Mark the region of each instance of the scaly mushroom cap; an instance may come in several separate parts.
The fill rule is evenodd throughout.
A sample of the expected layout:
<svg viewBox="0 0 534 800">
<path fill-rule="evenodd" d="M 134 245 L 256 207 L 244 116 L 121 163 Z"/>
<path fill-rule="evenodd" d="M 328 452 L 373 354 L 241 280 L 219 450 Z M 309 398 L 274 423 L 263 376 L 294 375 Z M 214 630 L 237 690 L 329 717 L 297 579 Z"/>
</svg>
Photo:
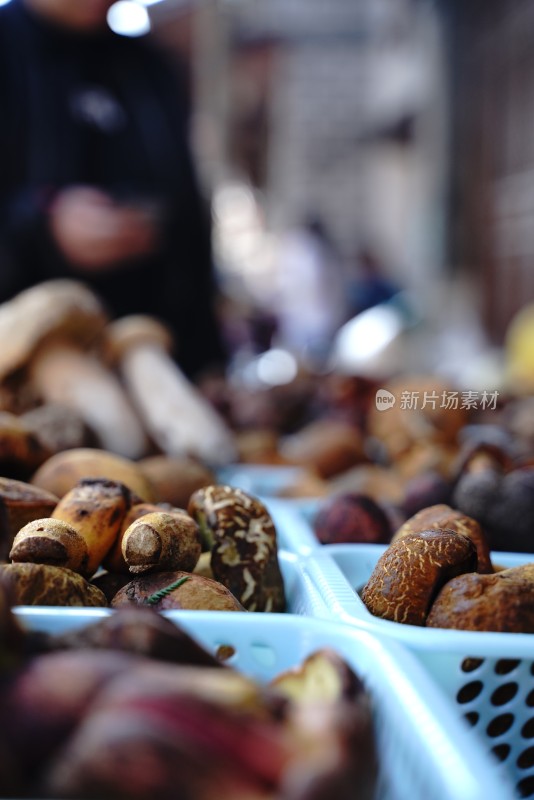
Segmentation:
<svg viewBox="0 0 534 800">
<path fill-rule="evenodd" d="M 397 530 L 392 539 L 393 543 L 408 534 L 421 532 L 425 530 L 442 529 L 448 529 L 463 535 L 472 540 L 476 548 L 478 561 L 477 572 L 490 574 L 494 572 L 489 543 L 483 529 L 475 519 L 445 504 L 437 504 L 423 509 L 410 518 Z"/>
<path fill-rule="evenodd" d="M 13 298 L 0 305 L 0 381 L 25 366 L 37 349 L 55 338 L 66 338 L 84 345 L 90 345 L 100 335 L 108 321 L 108 317 L 98 297 L 84 283 L 68 279 L 58 279 L 41 283 L 21 292 Z"/>
<path fill-rule="evenodd" d="M 214 577 L 228 588 L 248 611 L 284 611 L 286 604 L 284 584 L 278 560 L 277 535 L 275 526 L 266 507 L 255 497 L 236 487 L 215 484 L 197 490 L 191 497 L 188 506 L 188 512 L 199 525 L 203 536 L 211 541 L 211 567 Z"/>
<path fill-rule="evenodd" d="M 437 593 L 446 582 L 459 574 L 476 571 L 477 561 L 475 544 L 464 535 L 445 529 L 434 529 L 406 535 L 390 545 L 379 559 L 367 583 L 362 590 L 361 597 L 369 612 L 378 617 L 405 624 L 424 625 L 430 608 Z"/>
<path fill-rule="evenodd" d="M 0 561 L 6 561 L 16 533 L 24 526 L 33 520 L 50 516 L 59 501 L 58 497 L 48 491 L 21 481 L 0 476 Z"/>
<path fill-rule="evenodd" d="M 482 575 L 475 573 L 467 573 L 453 579 L 444 586 L 432 606 L 426 622 L 427 627 L 449 628 L 461 630 L 505 632 L 510 633 L 534 633 L 534 563 L 508 569 L 492 575 Z"/>
</svg>

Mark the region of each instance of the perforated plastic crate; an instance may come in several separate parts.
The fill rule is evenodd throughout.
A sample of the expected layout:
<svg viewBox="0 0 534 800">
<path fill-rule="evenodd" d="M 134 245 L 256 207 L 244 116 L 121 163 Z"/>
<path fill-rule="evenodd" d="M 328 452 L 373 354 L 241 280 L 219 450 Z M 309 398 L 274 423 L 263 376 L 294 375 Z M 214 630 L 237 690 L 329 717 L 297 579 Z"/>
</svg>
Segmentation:
<svg viewBox="0 0 534 800">
<path fill-rule="evenodd" d="M 307 528 L 306 523 L 311 523 L 321 503 L 321 498 L 309 497 L 283 497 L 281 493 L 286 489 L 297 479 L 304 474 L 304 470 L 297 466 L 283 465 L 237 464 L 226 466 L 218 471 L 217 478 L 219 482 L 240 488 L 247 492 L 256 496 L 268 507 L 269 511 L 275 511 L 284 520 L 293 517 L 300 518 L 304 526 L 295 538 L 291 537 L 281 539 L 282 546 L 294 552 L 308 553 L 311 548 L 319 544 L 315 536 Z"/>
<path fill-rule="evenodd" d="M 433 629 L 402 624 L 374 617 L 361 601 L 358 592 L 368 579 L 385 546 L 378 545 L 329 545 L 316 550 L 303 566 L 334 618 L 380 636 L 394 639 L 414 653 L 437 683 L 453 701 L 457 713 L 469 722 L 486 747 L 501 761 L 514 783 L 519 797 L 534 797 L 534 634 L 487 633 Z M 534 554 L 492 553 L 493 562 L 508 567 L 534 560 Z"/>
<path fill-rule="evenodd" d="M 305 569 L 303 562 L 297 554 L 280 549 L 278 554 L 279 562 L 283 578 L 287 603 L 287 613 L 313 617 L 330 617 L 330 611 L 324 599 Z"/>
<path fill-rule="evenodd" d="M 237 463 L 220 468 L 217 473 L 217 481 L 223 483 L 240 488 L 253 494 L 268 497 L 277 497 L 279 493 L 304 474 L 304 470 L 298 466 L 284 465 L 244 464 Z"/>
<path fill-rule="evenodd" d="M 312 500 L 294 501 L 267 497 L 262 499 L 276 527 L 280 547 L 289 552 L 303 556 L 307 556 L 316 549 L 322 547 L 314 532 L 309 520 L 313 508 L 317 508 L 319 500 Z"/>
<path fill-rule="evenodd" d="M 262 682 L 267 681 L 282 671 L 297 665 L 314 650 L 326 646 L 332 647 L 347 660 L 364 681 L 372 699 L 380 766 L 377 800 L 513 800 L 512 788 L 501 770 L 487 754 L 469 729 L 458 719 L 444 695 L 433 683 L 411 654 L 394 642 L 383 642 L 365 632 L 329 621 L 279 614 L 261 615 L 238 612 L 197 612 L 165 612 L 212 652 L 222 645 L 229 645 L 236 651 L 229 664 Z M 18 609 L 17 613 L 22 622 L 35 630 L 62 631 L 78 627 L 112 612 L 108 610 L 52 611 L 40 610 L 29 617 L 25 609 Z"/>
</svg>

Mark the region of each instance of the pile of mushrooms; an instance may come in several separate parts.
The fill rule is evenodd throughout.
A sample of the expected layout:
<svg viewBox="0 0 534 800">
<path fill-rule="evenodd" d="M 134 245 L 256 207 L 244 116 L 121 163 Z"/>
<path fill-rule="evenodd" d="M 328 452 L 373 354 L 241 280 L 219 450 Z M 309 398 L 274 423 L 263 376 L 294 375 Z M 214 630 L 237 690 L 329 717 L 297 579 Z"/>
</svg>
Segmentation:
<svg viewBox="0 0 534 800">
<path fill-rule="evenodd" d="M 186 377 L 171 356 L 173 341 L 167 329 L 157 320 L 147 316 L 126 317 L 112 322 L 99 298 L 83 283 L 65 278 L 37 284 L 0 306 L 0 397 L 29 397 L 34 405 L 53 404 L 75 412 L 94 433 L 101 448 L 133 460 L 146 456 L 156 448 L 170 457 L 194 456 L 214 467 L 229 462 L 235 458 L 235 446 L 232 432 L 217 411 Z"/>
</svg>

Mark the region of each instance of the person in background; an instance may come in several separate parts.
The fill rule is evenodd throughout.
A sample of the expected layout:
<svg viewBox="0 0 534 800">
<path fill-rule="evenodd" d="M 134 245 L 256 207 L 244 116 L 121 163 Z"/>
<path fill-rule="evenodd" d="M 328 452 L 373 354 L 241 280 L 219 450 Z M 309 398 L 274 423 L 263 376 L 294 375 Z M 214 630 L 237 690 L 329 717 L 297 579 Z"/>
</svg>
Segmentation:
<svg viewBox="0 0 534 800">
<path fill-rule="evenodd" d="M 184 83 L 148 37 L 128 38 L 113 33 L 105 21 L 113 0 L 13 0 L 0 10 L 0 303 L 42 280 L 69 277 L 85 281 L 101 298 L 114 318 L 133 313 L 153 314 L 167 324 L 176 339 L 176 361 L 189 378 L 225 364 L 226 353 L 215 309 L 217 290 L 211 252 L 211 225 L 208 204 L 199 187 L 188 139 L 188 102 Z"/>
<path fill-rule="evenodd" d="M 363 245 L 356 256 L 356 274 L 348 289 L 351 316 L 355 316 L 375 306 L 393 299 L 401 291 L 401 287 L 388 277 L 385 271 L 384 266 L 374 251 L 370 247 Z"/>
<path fill-rule="evenodd" d="M 277 345 L 290 349 L 307 367 L 323 369 L 326 364 L 334 336 L 342 323 L 346 321 L 346 288 L 342 262 L 325 224 L 317 214 L 311 213 L 304 217 L 301 224 L 289 229 L 281 236 L 277 262 L 277 279 L 273 306 L 277 315 Z"/>
</svg>

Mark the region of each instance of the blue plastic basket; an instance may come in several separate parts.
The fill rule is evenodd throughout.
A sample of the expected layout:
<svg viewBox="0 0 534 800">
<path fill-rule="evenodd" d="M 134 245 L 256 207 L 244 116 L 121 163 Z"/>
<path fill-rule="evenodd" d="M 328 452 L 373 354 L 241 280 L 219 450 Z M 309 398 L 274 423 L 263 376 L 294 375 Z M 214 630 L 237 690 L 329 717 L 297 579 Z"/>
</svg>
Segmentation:
<svg viewBox="0 0 534 800">
<path fill-rule="evenodd" d="M 250 614 L 242 612 L 197 612 L 164 612 L 167 616 L 182 626 L 199 642 L 214 652 L 222 645 L 230 645 L 235 652 L 230 663 L 245 673 L 263 682 L 302 662 L 307 655 L 321 647 L 331 647 L 344 657 L 364 681 L 372 699 L 380 767 L 377 800 L 513 800 L 512 787 L 500 768 L 487 754 L 469 729 L 457 717 L 448 701 L 410 653 L 393 641 L 384 642 L 366 632 L 328 621 L 280 614 Z M 112 612 L 108 610 L 39 610 L 29 616 L 23 608 L 16 611 L 22 623 L 35 630 L 60 632 L 79 627 Z"/>
<path fill-rule="evenodd" d="M 283 500 L 269 497 L 262 499 L 276 527 L 279 545 L 283 550 L 305 557 L 322 546 L 315 534 L 309 520 L 313 508 L 317 507 L 319 500 Z"/>
<path fill-rule="evenodd" d="M 294 553 L 279 548 L 278 557 L 284 584 L 287 603 L 287 613 L 315 617 L 329 617 L 329 611 L 322 596 L 306 571 L 302 560 Z M 46 606 L 39 607 L 33 606 L 19 606 L 25 610 L 25 614 L 29 617 L 33 614 L 41 613 L 41 609 L 47 610 L 51 608 Z M 74 610 L 80 610 L 76 606 Z"/>
<path fill-rule="evenodd" d="M 534 797 L 534 635 L 472 632 L 428 628 L 402 624 L 378 618 L 370 614 L 357 593 L 366 582 L 385 547 L 378 545 L 357 545 L 328 545 L 316 550 L 305 562 L 304 568 L 334 618 L 379 636 L 394 639 L 415 654 L 436 682 L 454 702 L 456 712 L 468 721 L 484 744 L 502 763 L 514 782 L 519 797 Z M 506 568 L 534 560 L 532 555 L 497 552 L 492 554 L 493 561 Z"/>
<path fill-rule="evenodd" d="M 288 465 L 242 464 L 238 463 L 219 468 L 216 476 L 218 482 L 237 487 L 255 495 L 267 497 L 275 497 L 295 481 L 306 473 L 301 467 Z"/>
<path fill-rule="evenodd" d="M 313 617 L 325 618 L 330 616 L 330 612 L 325 600 L 308 573 L 304 568 L 304 562 L 298 555 L 281 549 L 278 554 L 279 562 L 284 582 L 287 604 L 287 612 L 298 615 Z"/>
</svg>

